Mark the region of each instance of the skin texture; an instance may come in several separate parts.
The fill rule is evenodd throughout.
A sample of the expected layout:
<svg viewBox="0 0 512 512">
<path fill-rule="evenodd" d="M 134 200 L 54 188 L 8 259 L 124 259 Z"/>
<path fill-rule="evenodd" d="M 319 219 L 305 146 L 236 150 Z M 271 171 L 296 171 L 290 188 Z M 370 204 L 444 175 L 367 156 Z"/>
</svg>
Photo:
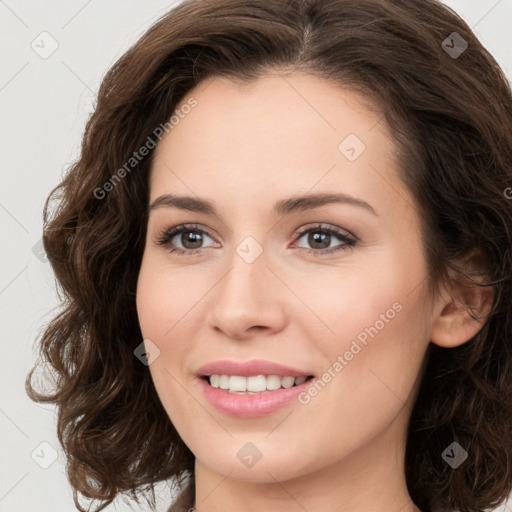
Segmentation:
<svg viewBox="0 0 512 512">
<path fill-rule="evenodd" d="M 403 465 L 407 427 L 425 353 L 430 341 L 448 347 L 466 342 L 482 327 L 445 293 L 433 303 L 427 292 L 428 275 L 420 237 L 420 224 L 412 197 L 399 180 L 392 138 L 381 115 L 366 106 L 363 98 L 322 79 L 298 72 L 286 74 L 272 72 L 249 84 L 239 85 L 220 77 L 202 83 L 183 99 L 182 105 L 193 95 L 198 105 L 159 142 L 150 179 L 150 203 L 165 193 L 196 196 L 212 201 L 220 216 L 161 207 L 151 211 L 137 291 L 138 314 L 143 336 L 157 345 L 161 353 L 149 367 L 156 390 L 173 424 L 196 458 L 196 509 L 200 512 L 233 510 L 278 512 L 335 510 L 340 512 L 416 510 L 407 493 Z M 264 359 L 292 366 L 318 377 L 334 365 L 361 332 L 375 324 L 397 302 L 402 308 L 363 347 L 307 405 L 295 401 L 266 417 L 241 420 L 216 411 L 203 396 L 194 373 L 202 364 L 221 359 Z M 274 202 L 297 194 L 342 192 L 368 202 L 379 215 L 350 204 L 331 204 L 281 217 L 272 212 Z M 207 230 L 200 252 L 190 256 L 174 254 L 156 243 L 160 231 L 191 222 Z M 298 238 L 298 230 L 320 223 L 353 234 L 359 241 L 350 248 L 334 235 L 325 244 L 342 250 L 322 256 L 305 234 Z M 356 134 L 367 149 L 352 162 L 337 147 L 350 134 Z M 249 264 L 236 251 L 247 236 L 255 238 L 263 252 Z M 250 441 L 263 455 L 254 466 L 247 468 L 236 455 Z M 173 237 L 173 246 L 192 251 L 187 234 Z M 482 298 L 464 295 L 474 306 Z"/>
</svg>

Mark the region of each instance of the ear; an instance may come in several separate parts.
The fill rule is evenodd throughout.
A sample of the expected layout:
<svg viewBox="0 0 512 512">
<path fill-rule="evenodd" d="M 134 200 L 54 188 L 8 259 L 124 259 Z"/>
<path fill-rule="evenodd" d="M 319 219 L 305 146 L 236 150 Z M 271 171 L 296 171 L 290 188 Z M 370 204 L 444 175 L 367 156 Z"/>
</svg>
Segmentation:
<svg viewBox="0 0 512 512">
<path fill-rule="evenodd" d="M 435 308 L 436 313 L 433 319 L 431 337 L 431 342 L 441 347 L 450 348 L 461 345 L 473 338 L 483 326 L 491 310 L 494 293 L 493 288 L 479 286 L 450 270 L 452 287 L 450 292 L 445 291 Z M 473 252 L 470 256 L 459 262 L 466 271 L 473 272 L 481 270 L 481 256 Z"/>
</svg>

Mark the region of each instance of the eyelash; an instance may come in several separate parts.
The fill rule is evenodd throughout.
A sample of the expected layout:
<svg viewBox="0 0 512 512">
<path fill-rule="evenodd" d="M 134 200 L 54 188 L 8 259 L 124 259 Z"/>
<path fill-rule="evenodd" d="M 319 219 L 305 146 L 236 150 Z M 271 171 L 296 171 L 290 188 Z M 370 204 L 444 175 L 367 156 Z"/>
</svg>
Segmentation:
<svg viewBox="0 0 512 512">
<path fill-rule="evenodd" d="M 305 229 L 299 232 L 294 239 L 297 241 L 304 235 L 311 232 L 317 232 L 321 231 L 339 238 L 344 244 L 335 247 L 324 249 L 309 249 L 300 247 L 300 249 L 310 253 L 325 255 L 340 251 L 351 249 L 357 244 L 358 239 L 343 231 L 321 224 L 316 225 Z M 183 224 L 185 225 L 176 226 L 169 229 L 165 229 L 158 234 L 156 238 L 156 244 L 165 247 L 168 252 L 186 256 L 192 256 L 205 248 L 186 250 L 174 247 L 169 247 L 169 242 L 177 235 L 187 232 L 193 231 L 205 234 L 211 238 L 215 238 L 205 230 L 196 224 Z"/>
</svg>

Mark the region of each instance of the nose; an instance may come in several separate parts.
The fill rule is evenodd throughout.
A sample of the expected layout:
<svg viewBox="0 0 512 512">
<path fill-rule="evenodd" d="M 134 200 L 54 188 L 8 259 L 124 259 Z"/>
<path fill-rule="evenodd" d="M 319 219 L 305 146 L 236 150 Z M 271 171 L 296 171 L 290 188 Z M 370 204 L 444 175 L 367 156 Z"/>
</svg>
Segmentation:
<svg viewBox="0 0 512 512">
<path fill-rule="evenodd" d="M 254 335 L 259 336 L 266 332 L 270 334 L 279 331 L 285 326 L 286 320 L 285 308 L 286 300 L 286 292 L 290 293 L 276 275 L 275 271 L 268 266 L 268 261 L 263 252 L 255 261 L 246 260 L 234 250 L 233 256 L 230 260 L 229 267 L 209 294 L 209 301 L 206 320 L 209 327 L 233 339 L 242 340 L 248 339 Z M 288 295 L 288 302 L 292 299 Z"/>
</svg>

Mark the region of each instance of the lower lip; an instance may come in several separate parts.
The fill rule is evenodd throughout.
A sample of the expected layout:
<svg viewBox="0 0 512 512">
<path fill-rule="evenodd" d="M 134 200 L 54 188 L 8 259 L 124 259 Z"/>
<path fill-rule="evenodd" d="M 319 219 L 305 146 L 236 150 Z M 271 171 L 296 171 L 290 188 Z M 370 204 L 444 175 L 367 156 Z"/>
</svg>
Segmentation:
<svg viewBox="0 0 512 512">
<path fill-rule="evenodd" d="M 199 378 L 200 384 L 206 397 L 211 404 L 222 413 L 241 418 L 251 418 L 263 416 L 270 414 L 285 406 L 298 396 L 302 392 L 313 382 L 314 378 L 312 378 L 299 385 L 288 388 L 282 388 L 278 390 L 264 392 L 251 395 L 250 394 L 232 393 L 222 389 L 213 387 L 203 378 Z"/>
</svg>

